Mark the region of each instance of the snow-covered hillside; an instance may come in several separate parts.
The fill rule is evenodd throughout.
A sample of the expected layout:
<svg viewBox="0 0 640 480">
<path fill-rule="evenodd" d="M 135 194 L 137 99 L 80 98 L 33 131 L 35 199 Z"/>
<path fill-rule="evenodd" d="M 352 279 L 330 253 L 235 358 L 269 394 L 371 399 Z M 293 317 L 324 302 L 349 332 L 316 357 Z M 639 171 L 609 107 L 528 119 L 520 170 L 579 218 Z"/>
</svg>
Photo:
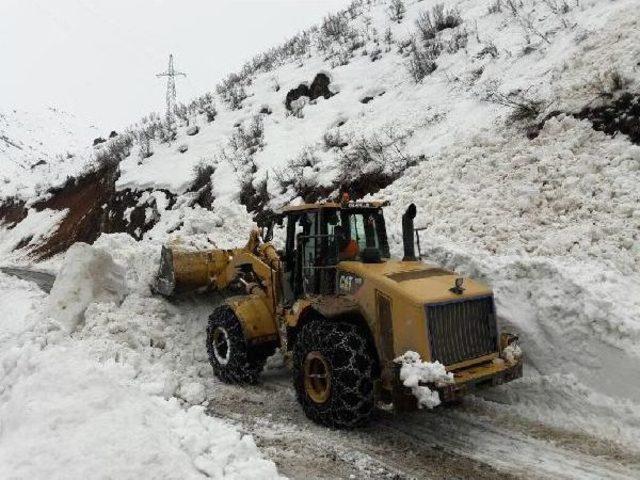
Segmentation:
<svg viewBox="0 0 640 480">
<path fill-rule="evenodd" d="M 400 253 L 400 215 L 411 201 L 417 204 L 423 252 L 428 260 L 485 280 L 495 289 L 501 324 L 520 333 L 526 360 L 525 378 L 476 396 L 458 417 L 473 425 L 475 414 L 530 426 L 529 435 L 553 431 L 565 440 L 624 452 L 615 463 L 636 471 L 640 454 L 640 182 L 640 21 L 637 0 L 538 0 L 356 1 L 349 10 L 328 18 L 317 28 L 254 59 L 241 73 L 228 77 L 217 90 L 180 110 L 177 125 L 168 127 L 152 117 L 137 125 L 129 154 L 120 164 L 112 200 L 103 202 L 101 215 L 140 239 L 145 252 L 156 252 L 167 239 L 229 247 L 244 241 L 255 213 L 288 203 L 327 197 L 344 191 L 391 201 L 386 215 L 393 251 Z M 53 232 L 65 214 L 32 211 L 12 228 L 0 225 L 0 246 L 6 254 L 25 242 L 35 224 L 42 235 L 25 243 L 32 248 Z M 508 471 L 501 454 L 516 463 L 517 451 L 495 447 L 495 459 L 469 454 Z M 124 240 L 120 235 L 103 235 L 98 242 L 112 242 L 116 251 Z M 577 470 L 564 470 L 556 465 L 546 473 L 577 478 Z M 147 268 L 122 259 L 134 276 Z M 479 439 L 473 452 L 485 448 Z M 90 312 L 106 307 L 100 302 Z M 390 5 L 405 5 L 394 12 Z"/>
<path fill-rule="evenodd" d="M 69 177 L 76 176 L 86 168 L 91 160 L 91 143 L 99 134 L 98 128 L 92 124 L 71 114 L 53 107 L 37 110 L 5 109 L 0 112 L 0 198 L 15 197 L 26 199 L 34 198 L 43 194 L 47 188 L 62 184 Z"/>
</svg>

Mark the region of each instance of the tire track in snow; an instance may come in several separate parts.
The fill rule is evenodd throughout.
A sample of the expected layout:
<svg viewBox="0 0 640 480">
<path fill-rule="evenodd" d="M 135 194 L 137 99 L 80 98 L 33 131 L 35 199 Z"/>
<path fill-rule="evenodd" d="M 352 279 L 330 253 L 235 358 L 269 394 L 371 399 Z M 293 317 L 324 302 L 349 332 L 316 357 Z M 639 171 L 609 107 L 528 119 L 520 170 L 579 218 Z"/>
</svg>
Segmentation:
<svg viewBox="0 0 640 480">
<path fill-rule="evenodd" d="M 507 422 L 500 416 L 465 405 L 440 408 L 430 411 L 393 415 L 379 410 L 370 427 L 354 432 L 329 431 L 310 423 L 299 410 L 287 371 L 266 373 L 262 385 L 254 387 L 231 387 L 220 384 L 209 409 L 238 422 L 259 438 L 280 437 L 285 430 L 291 438 L 287 443 L 312 442 L 316 451 L 350 451 L 356 456 L 360 456 L 360 468 L 381 468 L 387 472 L 382 478 L 393 478 L 393 472 L 401 478 L 488 478 L 498 474 L 501 478 L 584 479 L 637 479 L 640 474 L 640 465 L 636 456 L 613 450 L 606 456 L 600 448 L 595 456 L 584 452 L 590 446 L 564 442 L 561 430 L 554 434 L 551 430 L 535 431 L 535 426 L 524 420 Z M 593 440 L 582 434 L 585 444 Z M 278 463 L 277 450 L 272 459 Z M 457 464 L 460 468 L 455 468 L 450 464 Z"/>
<path fill-rule="evenodd" d="M 574 449 L 566 448 L 556 443 L 553 437 L 543 440 L 523 432 L 506 428 L 497 421 L 471 415 L 454 408 L 432 411 L 422 419 L 415 418 L 415 413 L 404 418 L 385 419 L 381 422 L 385 427 L 395 430 L 399 433 L 413 437 L 419 441 L 432 443 L 452 452 L 489 464 L 499 469 L 518 474 L 524 477 L 581 479 L 636 479 L 640 474 L 638 465 L 625 465 L 612 459 L 587 455 Z"/>
</svg>

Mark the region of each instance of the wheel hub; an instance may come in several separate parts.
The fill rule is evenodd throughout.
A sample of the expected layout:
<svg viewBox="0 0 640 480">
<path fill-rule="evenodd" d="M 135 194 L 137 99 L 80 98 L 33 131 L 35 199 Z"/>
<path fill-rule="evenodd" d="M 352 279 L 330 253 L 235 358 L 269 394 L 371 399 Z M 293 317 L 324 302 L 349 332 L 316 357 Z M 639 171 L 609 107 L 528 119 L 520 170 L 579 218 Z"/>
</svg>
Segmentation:
<svg viewBox="0 0 640 480">
<path fill-rule="evenodd" d="M 331 380 L 330 367 L 328 362 L 324 356 L 319 352 L 315 351 L 307 354 L 304 363 L 304 384 L 307 395 L 316 403 L 323 403 L 327 401 L 329 397 L 331 389 Z"/>
<path fill-rule="evenodd" d="M 220 365 L 227 365 L 229 361 L 231 353 L 231 347 L 228 332 L 222 327 L 216 327 L 212 335 L 212 341 L 214 354 L 217 360 Z"/>
</svg>

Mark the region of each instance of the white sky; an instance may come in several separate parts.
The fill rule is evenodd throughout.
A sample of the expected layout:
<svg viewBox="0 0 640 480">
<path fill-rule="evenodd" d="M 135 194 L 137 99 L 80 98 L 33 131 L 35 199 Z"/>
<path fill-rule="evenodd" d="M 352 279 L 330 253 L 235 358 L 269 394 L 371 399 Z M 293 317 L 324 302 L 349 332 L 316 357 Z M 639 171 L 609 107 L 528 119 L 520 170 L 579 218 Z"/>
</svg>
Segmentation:
<svg viewBox="0 0 640 480">
<path fill-rule="evenodd" d="M 170 51 L 174 54 L 177 69 L 188 73 L 187 79 L 179 79 L 177 84 L 178 100 L 186 100 L 212 89 L 220 79 L 240 66 L 248 59 L 318 21 L 328 12 L 344 8 L 350 0 L 0 0 L 0 108 L 35 108 L 55 106 L 93 121 L 106 130 L 123 128 L 151 111 L 162 111 L 164 107 L 165 80 L 156 78 L 154 74 L 165 71 Z"/>
</svg>

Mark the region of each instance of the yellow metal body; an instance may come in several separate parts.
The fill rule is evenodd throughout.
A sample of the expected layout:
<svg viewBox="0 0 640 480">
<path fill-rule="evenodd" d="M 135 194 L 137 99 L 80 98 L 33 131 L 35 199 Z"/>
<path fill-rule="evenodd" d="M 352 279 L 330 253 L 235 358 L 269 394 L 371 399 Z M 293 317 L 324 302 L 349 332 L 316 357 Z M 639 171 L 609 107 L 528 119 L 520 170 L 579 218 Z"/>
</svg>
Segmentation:
<svg viewBox="0 0 640 480">
<path fill-rule="evenodd" d="M 246 338 L 251 343 L 257 343 L 277 340 L 276 314 L 277 300 L 279 293 L 277 286 L 281 268 L 280 259 L 271 243 L 260 243 L 259 232 L 253 230 L 245 247 L 227 250 L 218 249 L 206 250 L 186 249 L 178 244 L 163 249 L 160 271 L 156 284 L 156 290 L 166 295 L 188 291 L 207 289 L 224 291 L 239 279 L 239 269 L 249 266 L 252 278 L 244 283 L 244 294 L 227 299 L 226 303 L 230 306 L 241 321 Z"/>
<path fill-rule="evenodd" d="M 181 250 L 177 248 L 172 250 L 174 279 L 176 285 L 182 290 L 192 290 L 204 287 L 209 287 L 215 284 L 220 275 L 225 269 L 229 263 L 229 252 L 222 250 L 196 251 Z"/>
<path fill-rule="evenodd" d="M 265 295 L 261 293 L 254 293 L 252 294 L 233 297 L 226 300 L 226 302 L 233 310 L 241 322 L 245 336 L 251 343 L 260 343 L 277 340 L 277 328 L 275 322 L 275 317 L 271 305 L 270 299 Z"/>
</svg>

